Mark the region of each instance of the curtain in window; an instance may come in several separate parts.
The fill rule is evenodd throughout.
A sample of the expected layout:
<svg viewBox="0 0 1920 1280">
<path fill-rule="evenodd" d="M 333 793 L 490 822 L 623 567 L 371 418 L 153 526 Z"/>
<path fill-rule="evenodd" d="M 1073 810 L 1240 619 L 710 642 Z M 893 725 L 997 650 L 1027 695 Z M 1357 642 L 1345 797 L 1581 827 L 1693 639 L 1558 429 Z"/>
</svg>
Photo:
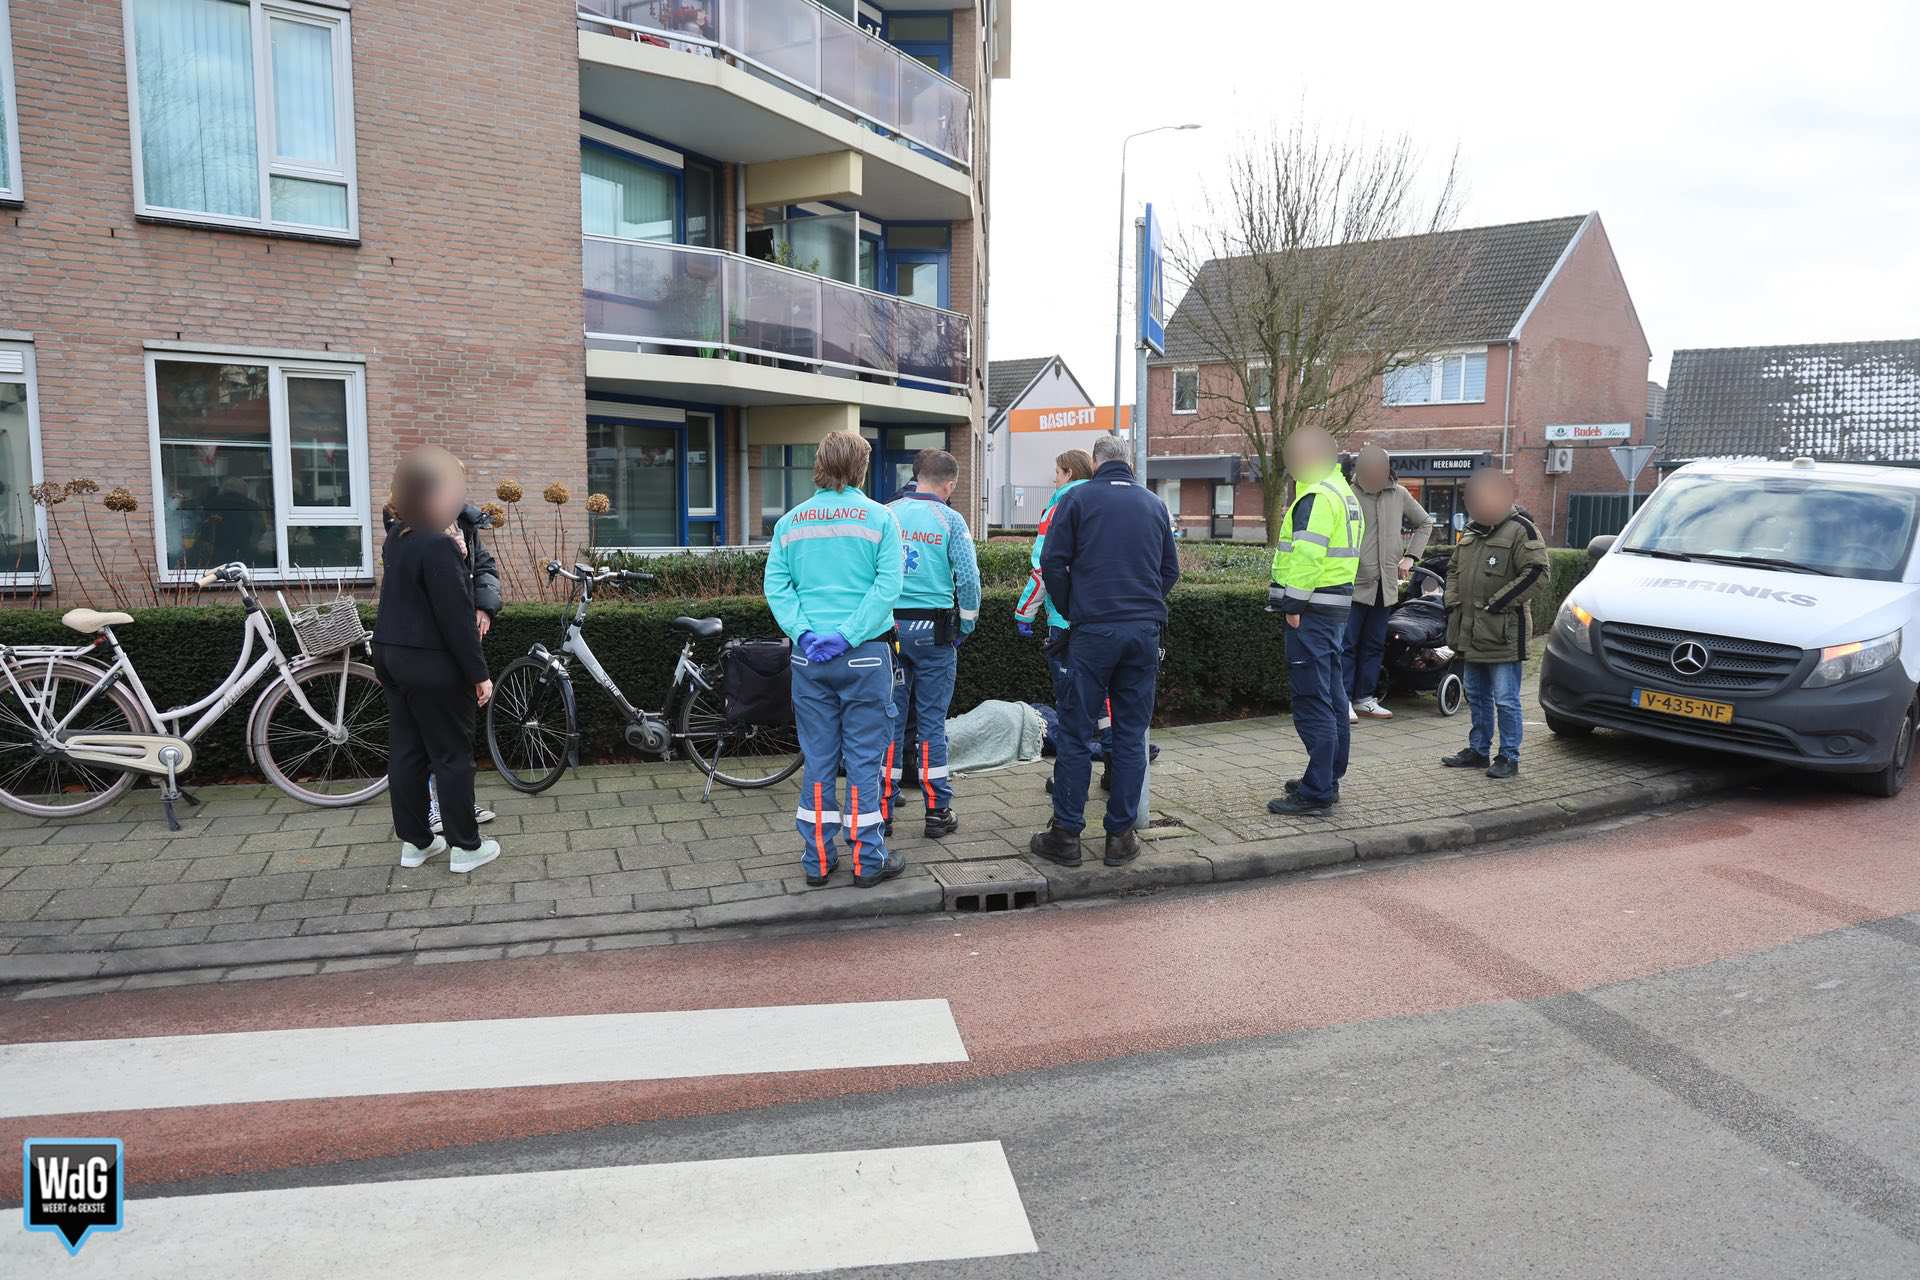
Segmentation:
<svg viewBox="0 0 1920 1280">
<path fill-rule="evenodd" d="M 133 0 L 145 200 L 150 206 L 250 218 L 259 217 L 259 174 L 249 7 L 234 0 Z"/>
<path fill-rule="evenodd" d="M 1385 402 L 1390 405 L 1408 405 L 1428 403 L 1431 399 L 1432 368 L 1428 362 L 1389 369 L 1384 376 Z"/>
<path fill-rule="evenodd" d="M 30 424 L 27 415 L 26 388 L 24 384 L 0 382 L 0 575 L 20 574 L 33 575 L 39 572 L 39 551 L 35 508 L 29 491 L 32 485 Z"/>
<path fill-rule="evenodd" d="M 1482 402 L 1486 397 L 1487 356 L 1483 353 L 1469 355 L 1465 357 L 1464 380 L 1462 399 L 1468 402 Z"/>
<path fill-rule="evenodd" d="M 677 224 L 678 184 L 673 174 L 595 147 L 581 147 L 581 186 L 583 231 L 588 234 L 670 243 L 676 239 Z"/>
<path fill-rule="evenodd" d="M 276 157 L 282 160 L 333 169 L 339 164 L 334 79 L 333 28 L 275 17 L 270 22 Z"/>
</svg>

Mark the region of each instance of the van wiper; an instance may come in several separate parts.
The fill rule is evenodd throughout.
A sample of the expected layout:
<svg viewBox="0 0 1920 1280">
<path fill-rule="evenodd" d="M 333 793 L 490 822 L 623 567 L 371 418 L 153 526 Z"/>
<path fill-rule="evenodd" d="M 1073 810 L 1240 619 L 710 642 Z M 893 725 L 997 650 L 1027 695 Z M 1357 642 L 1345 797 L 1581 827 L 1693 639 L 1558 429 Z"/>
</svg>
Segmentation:
<svg viewBox="0 0 1920 1280">
<path fill-rule="evenodd" d="M 1825 576 L 1838 576 L 1833 571 L 1796 561 L 1774 557 L 1708 553 L 1696 553 L 1692 558 L 1711 562 L 1769 568 Z"/>
<path fill-rule="evenodd" d="M 1627 553 L 1662 559 L 1689 562 L 1697 558 L 1693 554 L 1648 547 L 1628 546 L 1619 549 Z"/>
</svg>

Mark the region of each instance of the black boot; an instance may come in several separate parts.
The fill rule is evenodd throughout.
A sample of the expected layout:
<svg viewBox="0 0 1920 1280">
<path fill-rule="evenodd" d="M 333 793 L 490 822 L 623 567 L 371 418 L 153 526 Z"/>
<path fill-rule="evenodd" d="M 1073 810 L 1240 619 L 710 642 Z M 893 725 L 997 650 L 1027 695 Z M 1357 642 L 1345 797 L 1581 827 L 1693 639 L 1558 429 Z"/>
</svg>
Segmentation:
<svg viewBox="0 0 1920 1280">
<path fill-rule="evenodd" d="M 1310 800 L 1296 793 L 1273 799 L 1268 802 L 1267 809 L 1269 813 L 1278 816 L 1327 816 L 1330 812 L 1330 802 Z"/>
<path fill-rule="evenodd" d="M 906 860 L 894 853 L 878 871 L 859 875 L 854 878 L 854 885 L 862 888 L 871 887 L 898 876 L 903 872 L 906 866 Z"/>
<path fill-rule="evenodd" d="M 1113 788 L 1113 772 L 1110 764 L 1105 764 L 1103 768 L 1099 784 L 1101 791 L 1110 793 Z"/>
<path fill-rule="evenodd" d="M 1519 770 L 1518 762 L 1505 754 L 1500 754 L 1495 757 L 1486 771 L 1486 776 L 1496 779 L 1508 779 L 1516 776 Z"/>
<path fill-rule="evenodd" d="M 1297 797 L 1302 784 L 1302 779 L 1289 779 L 1284 784 L 1284 791 L 1287 797 Z M 1340 803 L 1340 791 L 1339 784 L 1335 783 L 1330 803 Z"/>
<path fill-rule="evenodd" d="M 1461 750 L 1450 756 L 1442 758 L 1440 762 L 1443 766 L 1453 768 L 1470 768 L 1485 769 L 1491 764 L 1487 756 L 1468 747 Z"/>
<path fill-rule="evenodd" d="M 1117 834 L 1111 833 L 1106 834 L 1103 861 L 1105 865 L 1111 867 L 1123 866 L 1137 858 L 1140 852 L 1137 835 L 1133 830 Z"/>
<path fill-rule="evenodd" d="M 1077 867 L 1083 863 L 1080 833 L 1066 831 L 1050 822 L 1046 830 L 1032 835 L 1029 842 L 1029 852 L 1039 858 L 1066 867 Z"/>
<path fill-rule="evenodd" d="M 926 816 L 924 834 L 930 839 L 940 839 L 958 830 L 958 821 L 951 808 L 930 809 Z"/>
</svg>

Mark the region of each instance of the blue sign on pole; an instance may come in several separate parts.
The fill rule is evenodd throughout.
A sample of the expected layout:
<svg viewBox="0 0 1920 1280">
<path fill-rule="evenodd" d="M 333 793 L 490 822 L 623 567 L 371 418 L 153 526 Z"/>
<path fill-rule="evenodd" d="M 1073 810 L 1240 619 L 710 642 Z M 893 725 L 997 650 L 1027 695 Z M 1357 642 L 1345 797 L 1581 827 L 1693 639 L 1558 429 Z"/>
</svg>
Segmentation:
<svg viewBox="0 0 1920 1280">
<path fill-rule="evenodd" d="M 1162 233 L 1153 206 L 1148 203 L 1142 223 L 1138 265 L 1138 293 L 1136 310 L 1138 318 L 1138 341 L 1157 355 L 1165 355 L 1165 280 Z"/>
</svg>

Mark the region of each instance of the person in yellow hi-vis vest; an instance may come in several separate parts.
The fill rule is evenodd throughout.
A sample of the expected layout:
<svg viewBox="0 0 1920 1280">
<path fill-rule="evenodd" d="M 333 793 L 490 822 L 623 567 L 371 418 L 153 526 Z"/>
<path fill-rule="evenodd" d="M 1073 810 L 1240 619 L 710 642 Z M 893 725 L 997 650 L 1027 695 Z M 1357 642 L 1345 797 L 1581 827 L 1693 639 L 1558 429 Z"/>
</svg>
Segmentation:
<svg viewBox="0 0 1920 1280">
<path fill-rule="evenodd" d="M 1303 428 L 1287 438 L 1282 458 L 1295 483 L 1296 498 L 1287 512 L 1273 561 L 1268 610 L 1283 615 L 1287 627 L 1286 648 L 1293 719 L 1309 758 L 1303 777 L 1286 782 L 1285 795 L 1269 801 L 1268 810 L 1277 815 L 1324 816 L 1339 798 L 1339 783 L 1348 768 L 1350 745 L 1348 696 L 1343 675 L 1343 644 L 1364 533 L 1363 511 L 1339 467 L 1335 440 L 1321 428 Z"/>
</svg>

